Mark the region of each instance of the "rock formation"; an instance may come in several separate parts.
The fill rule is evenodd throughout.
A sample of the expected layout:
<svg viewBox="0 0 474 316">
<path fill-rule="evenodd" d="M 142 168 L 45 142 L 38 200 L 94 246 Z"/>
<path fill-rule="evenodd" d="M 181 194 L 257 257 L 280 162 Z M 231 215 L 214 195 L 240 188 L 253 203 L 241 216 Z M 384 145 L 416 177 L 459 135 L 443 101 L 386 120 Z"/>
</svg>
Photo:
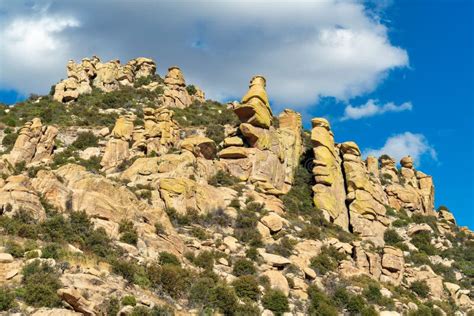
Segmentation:
<svg viewBox="0 0 474 316">
<path fill-rule="evenodd" d="M 97 88 L 105 92 L 117 90 L 121 86 L 132 86 L 136 79 L 154 75 L 156 71 L 156 64 L 152 59 L 141 57 L 131 60 L 122 67 L 119 60 L 112 60 L 103 64 L 97 56 L 90 58 L 85 58 L 78 64 L 71 60 L 67 64 L 67 79 L 61 81 L 56 85 L 53 97 L 56 101 L 65 103 L 76 100 L 82 94 L 91 93 L 93 88 Z"/>
<path fill-rule="evenodd" d="M 352 142 L 345 142 L 340 145 L 340 150 L 342 155 L 343 169 L 345 176 L 347 195 L 346 199 L 349 211 L 350 224 L 353 232 L 363 237 L 372 241 L 377 245 L 384 245 L 383 234 L 389 222 L 385 215 L 386 210 L 385 207 L 388 203 L 382 187 L 370 179 L 369 174 L 365 165 L 361 158 L 361 153 L 357 145 Z"/>
<path fill-rule="evenodd" d="M 259 127 L 268 129 L 271 125 L 273 116 L 265 89 L 266 85 L 266 79 L 262 76 L 258 75 L 253 77 L 250 82 L 249 90 L 242 99 L 240 104 L 236 106 L 234 110 L 241 121 Z"/>
<path fill-rule="evenodd" d="M 192 99 L 187 90 L 186 89 L 186 85 L 183 73 L 182 72 L 179 67 L 173 66 L 168 69 L 168 73 L 164 79 L 165 87 L 162 101 L 164 106 L 169 107 L 186 108 L 192 104 Z"/>
<path fill-rule="evenodd" d="M 310 136 L 303 130 L 301 114 L 287 108 L 274 118 L 265 89 L 265 78 L 258 76 L 252 78 L 249 90 L 240 103 L 199 105 L 205 98 L 200 88 L 187 86 L 178 67 L 171 67 L 163 85 L 160 79 L 147 84 L 156 67 L 154 62 L 145 58 L 133 59 L 123 66 L 117 61 L 102 63 L 96 57 L 68 65 L 68 78 L 56 86 L 58 101 L 67 102 L 84 93 L 108 93 L 126 85 L 130 89 L 165 89 L 164 94 L 151 100 L 139 93 L 124 93 L 124 109 L 89 104 L 91 108 L 116 120 L 112 131 L 99 120 L 75 127 L 76 117 L 65 125 L 63 115 L 58 126 L 43 126 L 38 118 L 0 133 L 0 137 L 19 135 L 11 151 L 0 159 L 0 280 L 1 310 L 24 315 L 107 315 L 148 315 L 173 310 L 179 315 L 207 313 L 237 315 L 375 314 L 390 315 L 435 314 L 442 309 L 448 315 L 464 316 L 474 309 L 472 298 L 472 257 L 474 233 L 465 227 L 457 227 L 454 215 L 443 205 L 435 213 L 433 178 L 415 169 L 412 157 L 402 157 L 399 167 L 388 155 L 364 158 L 355 142 L 336 143 L 329 121 L 314 117 Z M 39 273 L 43 282 L 33 284 L 34 293 L 47 294 L 49 301 L 61 301 L 61 308 L 40 307 L 28 301 L 28 273 L 37 274 L 36 261 L 48 267 Z M 50 106 L 51 99 L 23 102 L 21 111 L 2 110 L 17 121 L 35 105 Z M 48 288 L 51 276 L 61 282 L 53 291 Z M 270 302 L 289 308 L 287 313 L 276 310 Z M 218 115 L 233 115 L 233 109 L 240 121 Z M 8 149 L 14 137 L 1 142 Z M 252 295 L 251 301 L 236 294 Z"/>
<path fill-rule="evenodd" d="M 314 166 L 312 170 L 316 183 L 313 187 L 315 207 L 322 211 L 325 215 L 327 219 L 347 230 L 349 229 L 349 216 L 346 204 L 346 194 L 343 174 L 341 168 L 341 160 L 339 150 L 335 145 L 333 135 L 328 121 L 322 118 L 316 118 L 312 120 L 312 128 L 311 139 L 313 144 Z"/>
<path fill-rule="evenodd" d="M 35 162 L 44 162 L 50 160 L 53 151 L 55 139 L 58 133 L 58 129 L 53 126 L 43 126 L 39 118 L 36 118 L 28 122 L 19 130 L 19 135 L 15 142 L 14 146 L 7 158 L 8 161 L 13 165 L 22 162 L 28 163 Z"/>
<path fill-rule="evenodd" d="M 163 154 L 167 152 L 169 148 L 177 145 L 179 138 L 179 129 L 177 124 L 173 119 L 174 112 L 165 106 L 162 106 L 156 109 L 152 108 L 144 108 L 144 130 L 140 132 L 135 131 L 136 133 L 133 138 L 134 141 L 133 148 L 137 148 L 148 154 L 154 152 L 158 154 Z"/>
<path fill-rule="evenodd" d="M 118 166 L 122 162 L 129 157 L 129 145 L 132 138 L 134 127 L 133 120 L 134 122 L 135 116 L 133 115 L 120 116 L 117 120 L 114 128 L 111 133 L 111 138 L 108 142 L 103 156 L 101 162 L 101 166 L 106 170 Z"/>
</svg>

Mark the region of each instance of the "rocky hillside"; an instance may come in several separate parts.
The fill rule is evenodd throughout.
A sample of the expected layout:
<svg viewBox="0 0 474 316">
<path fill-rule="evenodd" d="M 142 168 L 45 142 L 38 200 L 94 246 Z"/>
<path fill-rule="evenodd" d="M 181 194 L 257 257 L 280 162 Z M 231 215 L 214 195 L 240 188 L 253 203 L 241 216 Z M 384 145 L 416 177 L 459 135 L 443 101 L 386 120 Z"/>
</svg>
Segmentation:
<svg viewBox="0 0 474 316">
<path fill-rule="evenodd" d="M 156 74 L 156 62 L 147 58 L 136 58 L 123 65 L 117 60 L 104 63 L 95 57 L 67 64 L 67 78 L 54 85 L 49 96 L 31 96 L 27 101 L 0 108 L 2 154 L 0 164 L 0 315 L 11 315 L 386 315 L 474 315 L 474 233 L 458 225 L 447 207 L 434 208 L 434 189 L 432 177 L 415 169 L 411 157 L 404 157 L 399 164 L 387 155 L 364 158 L 355 142 L 336 143 L 329 122 L 323 118 L 312 118 L 312 131 L 303 131 L 300 113 L 287 109 L 274 117 L 265 89 L 267 80 L 262 76 L 252 77 L 248 91 L 241 101 L 225 104 L 208 100 L 198 87 L 187 84 L 179 67 L 170 67 L 164 79 Z"/>
</svg>

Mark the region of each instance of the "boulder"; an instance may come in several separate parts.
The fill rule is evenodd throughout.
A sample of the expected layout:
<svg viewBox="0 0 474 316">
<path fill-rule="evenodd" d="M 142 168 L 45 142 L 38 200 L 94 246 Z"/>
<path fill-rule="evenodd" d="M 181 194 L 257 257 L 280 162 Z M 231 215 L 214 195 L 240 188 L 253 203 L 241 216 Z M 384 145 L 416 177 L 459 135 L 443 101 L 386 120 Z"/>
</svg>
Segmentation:
<svg viewBox="0 0 474 316">
<path fill-rule="evenodd" d="M 181 144 L 181 148 L 189 151 L 193 153 L 197 157 L 202 157 L 206 159 L 213 159 L 216 155 L 216 145 L 213 140 L 206 137 L 200 136 L 197 136 L 184 139 Z"/>
<path fill-rule="evenodd" d="M 314 166 L 312 170 L 315 181 L 313 188 L 313 198 L 316 208 L 322 211 L 328 220 L 335 223 L 348 232 L 349 226 L 349 222 L 348 211 L 346 205 L 346 196 L 344 184 L 344 179 L 341 168 L 341 161 L 339 151 L 335 146 L 333 134 L 330 128 L 329 122 L 323 118 L 315 118 L 311 120 L 313 128 L 311 134 L 311 138 L 313 146 L 314 160 L 313 159 Z"/>
<path fill-rule="evenodd" d="M 186 89 L 186 85 L 183 73 L 182 72 L 179 67 L 173 66 L 168 69 L 168 72 L 164 79 L 165 87 L 163 96 L 162 101 L 165 107 L 171 107 L 184 108 L 189 107 L 192 103 L 192 99 L 187 90 Z"/>
<path fill-rule="evenodd" d="M 263 224 L 269 228 L 272 233 L 275 233 L 279 231 L 283 228 L 283 220 L 278 214 L 274 213 L 271 213 L 262 217 L 260 220 Z"/>
<path fill-rule="evenodd" d="M 356 143 L 350 142 L 345 142 L 340 145 L 340 151 L 342 155 L 343 167 L 344 176 L 347 194 L 346 200 L 348 205 L 350 222 L 354 232 L 362 237 L 370 240 L 378 246 L 384 245 L 383 235 L 385 230 L 389 223 L 385 213 L 386 211 L 385 206 L 389 203 L 387 197 L 381 185 L 370 177 L 365 164 L 362 160 L 360 151 Z"/>
<path fill-rule="evenodd" d="M 38 118 L 34 118 L 33 120 L 26 122 L 24 126 L 20 129 L 19 134 L 11 151 L 7 157 L 7 160 L 13 165 L 24 161 L 27 164 L 31 162 L 42 162 L 50 160 L 53 151 L 55 139 L 58 133 L 57 127 L 51 126 L 43 126 L 41 120 Z"/>
<path fill-rule="evenodd" d="M 234 111 L 243 123 L 249 123 L 254 126 L 268 129 L 272 123 L 272 117 L 273 115 L 270 106 L 267 94 L 265 90 L 266 84 L 266 79 L 262 76 L 254 76 L 250 82 L 249 90 L 238 105 L 234 109 Z"/>
<path fill-rule="evenodd" d="M 289 295 L 290 288 L 287 280 L 283 274 L 279 271 L 273 270 L 268 270 L 260 275 L 268 277 L 270 281 L 270 285 L 272 289 L 277 289 L 281 291 L 287 296 Z"/>
<path fill-rule="evenodd" d="M 232 137 L 228 137 L 224 139 L 224 147 L 237 146 L 243 146 L 243 141 L 240 137 L 234 136 Z"/>
</svg>

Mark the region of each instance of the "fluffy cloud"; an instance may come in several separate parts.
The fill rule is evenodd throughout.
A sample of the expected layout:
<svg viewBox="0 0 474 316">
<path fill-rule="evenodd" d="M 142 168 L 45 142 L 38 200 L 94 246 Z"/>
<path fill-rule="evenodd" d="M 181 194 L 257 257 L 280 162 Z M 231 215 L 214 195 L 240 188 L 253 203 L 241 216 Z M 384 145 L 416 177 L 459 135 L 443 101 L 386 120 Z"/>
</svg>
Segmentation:
<svg viewBox="0 0 474 316">
<path fill-rule="evenodd" d="M 374 116 L 383 114 L 387 112 L 394 112 L 411 111 L 413 107 L 411 102 L 405 102 L 399 105 L 397 105 L 392 102 L 387 103 L 382 105 L 377 104 L 378 100 L 369 99 L 365 104 L 358 107 L 350 105 L 346 106 L 342 120 L 357 120 L 362 118 Z"/>
<path fill-rule="evenodd" d="M 69 58 L 77 59 L 95 54 L 107 59 L 118 58 L 125 61 L 141 55 L 151 57 L 158 61 L 158 71 L 163 75 L 168 67 L 175 64 L 181 66 L 188 81 L 200 85 L 211 98 L 222 99 L 238 97 L 245 92 L 250 78 L 257 73 L 264 74 L 267 78 L 269 95 L 277 106 L 302 107 L 316 102 L 320 96 L 331 96 L 344 100 L 373 90 L 392 68 L 408 66 L 408 56 L 405 50 L 390 43 L 386 26 L 379 21 L 377 14 L 358 2 L 337 0 L 276 2 L 267 0 L 252 1 L 149 1 L 145 0 L 129 1 L 96 0 L 47 2 L 34 0 L 27 3 L 34 3 L 27 8 L 21 1 L 4 1 L 0 14 L 2 22 L 0 58 L 3 75 L 0 79 L 0 85 L 26 92 L 46 92 L 52 84 L 65 75 L 65 65 Z"/>
<path fill-rule="evenodd" d="M 414 134 L 410 132 L 405 132 L 390 137 L 387 139 L 383 147 L 379 149 L 371 149 L 369 148 L 364 151 L 364 156 L 371 155 L 377 157 L 386 154 L 398 161 L 403 157 L 410 155 L 418 165 L 422 156 L 427 155 L 433 160 L 437 160 L 437 155 L 435 150 L 428 142 L 425 136 L 421 134 Z"/>
</svg>

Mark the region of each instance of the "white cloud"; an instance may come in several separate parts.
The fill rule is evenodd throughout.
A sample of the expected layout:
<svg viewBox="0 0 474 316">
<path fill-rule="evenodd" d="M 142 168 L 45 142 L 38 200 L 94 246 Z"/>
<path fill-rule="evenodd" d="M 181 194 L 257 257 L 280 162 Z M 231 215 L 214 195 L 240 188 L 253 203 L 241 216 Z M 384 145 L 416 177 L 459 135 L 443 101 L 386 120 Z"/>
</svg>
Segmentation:
<svg viewBox="0 0 474 316">
<path fill-rule="evenodd" d="M 245 91 L 252 75 L 259 73 L 267 77 L 269 95 L 277 106 L 301 107 L 313 104 L 322 96 L 331 96 L 344 100 L 373 90 L 391 69 L 408 66 L 408 56 L 405 49 L 391 45 L 386 26 L 381 23 L 377 15 L 359 2 L 334 0 L 277 2 L 268 0 L 250 1 L 146 1 L 85 0 L 81 1 L 57 1 L 39 13 L 32 8 L 45 7 L 44 1 L 33 1 L 36 5 L 29 9 L 20 6 L 17 1 L 6 1 L 6 15 L 2 17 L 1 45 L 0 54 L 6 74 L 0 81 L 1 86 L 9 85 L 23 92 L 47 92 L 49 86 L 65 76 L 65 65 L 69 58 L 77 59 L 95 54 L 105 59 L 118 58 L 125 61 L 141 55 L 154 58 L 158 63 L 158 71 L 163 75 L 168 67 L 175 64 L 181 66 L 187 80 L 201 86 L 210 98 L 240 97 Z"/>
<path fill-rule="evenodd" d="M 405 102 L 399 105 L 394 104 L 396 103 L 391 102 L 380 105 L 377 100 L 370 99 L 363 105 L 359 106 L 355 106 L 349 105 L 345 107 L 344 115 L 341 120 L 351 120 L 349 119 L 357 120 L 362 118 L 385 114 L 387 112 L 394 112 L 411 111 L 413 107 L 411 102 Z"/>
<path fill-rule="evenodd" d="M 64 73 L 64 65 L 60 65 L 59 61 L 63 61 L 66 58 L 70 48 L 65 40 L 60 37 L 61 32 L 69 28 L 79 27 L 79 23 L 76 18 L 61 16 L 48 16 L 41 13 L 30 17 L 19 17 L 15 18 L 5 27 L 0 32 L 0 38 L 2 42 L 0 53 L 0 67 L 1 71 L 0 84 L 9 88 L 14 88 L 25 93 L 36 91 L 48 91 L 50 85 L 48 73 L 50 72 L 56 74 L 60 71 Z"/>
<path fill-rule="evenodd" d="M 371 155 L 377 157 L 386 154 L 398 161 L 402 158 L 409 155 L 412 157 L 416 164 L 419 164 L 421 157 L 427 155 L 432 159 L 437 161 L 437 154 L 434 148 L 429 143 L 425 136 L 421 134 L 416 134 L 409 132 L 405 132 L 390 137 L 387 139 L 383 147 L 379 149 L 369 149 L 364 150 L 364 156 Z"/>
</svg>

